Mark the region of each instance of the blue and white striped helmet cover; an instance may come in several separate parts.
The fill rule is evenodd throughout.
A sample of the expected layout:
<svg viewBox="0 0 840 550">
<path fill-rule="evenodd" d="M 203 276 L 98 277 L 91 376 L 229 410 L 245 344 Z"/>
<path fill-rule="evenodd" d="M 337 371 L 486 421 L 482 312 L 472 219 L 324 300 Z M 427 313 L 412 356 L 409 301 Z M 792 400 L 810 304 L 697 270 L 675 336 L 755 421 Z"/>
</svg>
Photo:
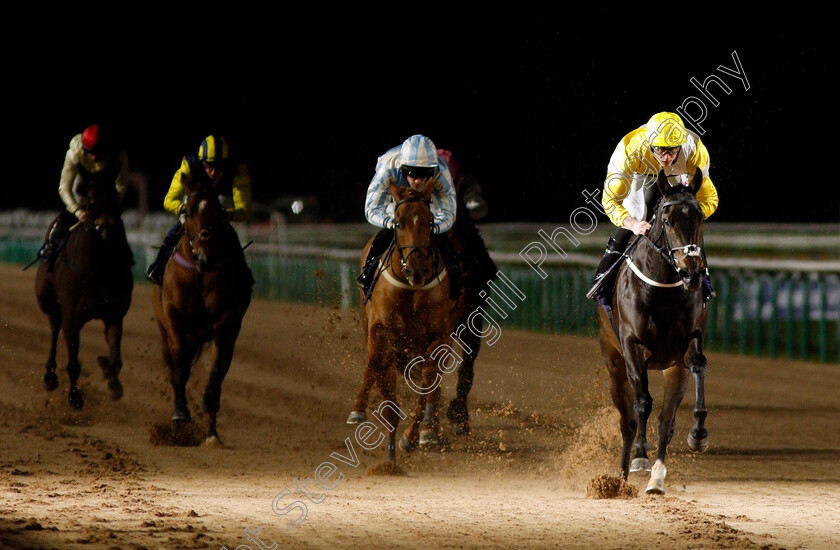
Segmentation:
<svg viewBox="0 0 840 550">
<path fill-rule="evenodd" d="M 400 150 L 400 157 L 399 162 L 400 166 L 428 167 L 435 168 L 439 167 L 439 162 L 435 145 L 428 137 L 417 134 L 405 140 Z"/>
</svg>

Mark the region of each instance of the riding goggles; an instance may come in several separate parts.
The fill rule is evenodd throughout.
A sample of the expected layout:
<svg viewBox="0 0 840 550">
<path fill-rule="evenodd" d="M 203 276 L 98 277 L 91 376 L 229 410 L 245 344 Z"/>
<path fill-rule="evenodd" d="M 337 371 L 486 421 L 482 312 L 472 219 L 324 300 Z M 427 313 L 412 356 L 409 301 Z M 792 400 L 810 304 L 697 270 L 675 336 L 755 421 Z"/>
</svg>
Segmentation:
<svg viewBox="0 0 840 550">
<path fill-rule="evenodd" d="M 406 166 L 402 166 L 401 169 L 402 173 L 407 177 L 410 177 L 416 179 L 424 179 L 429 178 L 433 176 L 436 168 L 430 167 L 422 167 Z"/>
</svg>

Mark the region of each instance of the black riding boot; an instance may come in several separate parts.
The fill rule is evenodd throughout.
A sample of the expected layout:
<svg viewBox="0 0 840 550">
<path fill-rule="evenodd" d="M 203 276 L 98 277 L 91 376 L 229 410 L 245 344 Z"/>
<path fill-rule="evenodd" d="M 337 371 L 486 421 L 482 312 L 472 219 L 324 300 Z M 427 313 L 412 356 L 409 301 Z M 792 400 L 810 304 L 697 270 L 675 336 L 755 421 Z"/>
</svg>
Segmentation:
<svg viewBox="0 0 840 550">
<path fill-rule="evenodd" d="M 711 283 L 710 275 L 707 267 L 703 276 L 704 303 L 709 301 L 716 296 L 716 292 L 713 287 Z"/>
<path fill-rule="evenodd" d="M 610 269 L 620 258 L 627 246 L 632 232 L 622 228 L 618 228 L 610 238 L 607 245 L 603 256 L 597 268 L 592 287 L 585 296 L 603 305 L 609 306 L 612 301 L 613 288 L 618 271 L 618 269 Z"/>
<path fill-rule="evenodd" d="M 52 224 L 48 235 L 38 253 L 37 258 L 46 263 L 48 271 L 52 271 L 56 259 L 64 243 L 69 228 L 76 220 L 75 216 L 63 210 L 56 218 Z"/>
<path fill-rule="evenodd" d="M 455 301 L 460 295 L 462 291 L 461 285 L 462 281 L 462 274 L 461 269 L 456 257 L 454 249 L 448 235 L 444 233 L 433 236 L 433 242 L 440 252 L 442 259 L 450 277 L 450 298 Z"/>
<path fill-rule="evenodd" d="M 378 232 L 371 245 L 361 273 L 356 279 L 358 287 L 363 290 L 366 296 L 369 295 L 370 286 L 375 276 L 378 260 L 393 240 L 394 234 L 393 229 L 383 229 Z"/>
<path fill-rule="evenodd" d="M 166 265 L 180 237 L 181 225 L 179 221 L 167 234 L 162 243 L 155 261 L 148 267 L 146 274 L 146 278 L 154 284 L 161 285 L 163 281 L 163 277 Z"/>
</svg>

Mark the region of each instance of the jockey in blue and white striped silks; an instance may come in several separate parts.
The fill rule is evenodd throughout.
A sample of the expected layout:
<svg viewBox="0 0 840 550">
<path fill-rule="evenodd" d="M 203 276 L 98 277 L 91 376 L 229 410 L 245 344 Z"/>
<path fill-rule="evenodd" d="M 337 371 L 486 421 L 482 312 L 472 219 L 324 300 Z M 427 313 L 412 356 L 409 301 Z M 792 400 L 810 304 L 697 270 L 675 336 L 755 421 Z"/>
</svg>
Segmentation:
<svg viewBox="0 0 840 550">
<path fill-rule="evenodd" d="M 433 172 L 430 183 L 434 185 L 430 206 L 434 219 L 434 233 L 446 233 L 453 225 L 456 218 L 456 192 L 448 166 L 437 154 L 434 143 L 427 136 L 415 135 L 406 140 L 401 146 L 394 147 L 378 158 L 375 174 L 368 188 L 365 206 L 365 216 L 370 223 L 376 226 L 388 229 L 393 227 L 393 217 L 394 201 L 388 189 L 389 182 L 401 186 L 410 186 L 402 167 L 432 168 Z"/>
</svg>

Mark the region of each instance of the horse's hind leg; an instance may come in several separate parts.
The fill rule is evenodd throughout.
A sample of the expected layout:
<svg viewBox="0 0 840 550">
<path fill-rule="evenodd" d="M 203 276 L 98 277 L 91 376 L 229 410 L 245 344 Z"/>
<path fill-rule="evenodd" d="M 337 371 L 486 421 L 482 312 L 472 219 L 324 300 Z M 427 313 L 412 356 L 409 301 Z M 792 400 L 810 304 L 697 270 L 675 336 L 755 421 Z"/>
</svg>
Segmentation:
<svg viewBox="0 0 840 550">
<path fill-rule="evenodd" d="M 101 356 L 97 358 L 99 365 L 103 372 L 103 376 L 107 382 L 108 391 L 112 400 L 119 400 L 123 394 L 123 387 L 119 379 L 119 374 L 122 368 L 121 353 L 121 340 L 123 328 L 121 319 L 115 322 L 105 322 L 105 336 L 109 350 L 109 357 Z"/>
<path fill-rule="evenodd" d="M 611 383 L 610 392 L 612 400 L 620 415 L 620 430 L 622 438 L 621 471 L 622 478 L 627 479 L 630 469 L 630 460 L 631 450 L 638 425 L 638 421 L 634 408 L 634 395 L 626 378 L 623 374 L 626 368 L 620 359 L 617 365 L 608 365 L 611 376 Z"/>
<path fill-rule="evenodd" d="M 687 371 L 681 364 L 664 370 L 664 397 L 658 425 L 658 444 L 656 461 L 652 468 L 651 475 L 646 491 L 649 494 L 665 494 L 664 485 L 666 472 L 665 463 L 666 451 L 674 433 L 676 413 L 684 397 L 688 380 Z"/>
<path fill-rule="evenodd" d="M 465 355 L 462 363 L 458 369 L 458 376 L 456 388 L 456 397 L 450 403 L 447 410 L 447 416 L 453 427 L 453 432 L 457 435 L 466 434 L 470 432 L 468 403 L 467 399 L 472 387 L 474 378 L 474 364 L 477 358 L 481 342 L 480 337 L 476 336 L 471 330 L 463 330 L 461 342 L 465 347 Z M 477 332 L 481 332 L 483 321 L 482 316 L 477 316 Z"/>
<path fill-rule="evenodd" d="M 690 449 L 695 452 L 705 452 L 708 448 L 708 434 L 705 428 L 705 420 L 707 413 L 705 402 L 704 381 L 707 368 L 707 361 L 705 356 L 698 350 L 689 351 L 687 364 L 694 379 L 695 385 L 695 404 L 694 409 L 695 423 L 689 432 L 687 442 Z"/>
</svg>

